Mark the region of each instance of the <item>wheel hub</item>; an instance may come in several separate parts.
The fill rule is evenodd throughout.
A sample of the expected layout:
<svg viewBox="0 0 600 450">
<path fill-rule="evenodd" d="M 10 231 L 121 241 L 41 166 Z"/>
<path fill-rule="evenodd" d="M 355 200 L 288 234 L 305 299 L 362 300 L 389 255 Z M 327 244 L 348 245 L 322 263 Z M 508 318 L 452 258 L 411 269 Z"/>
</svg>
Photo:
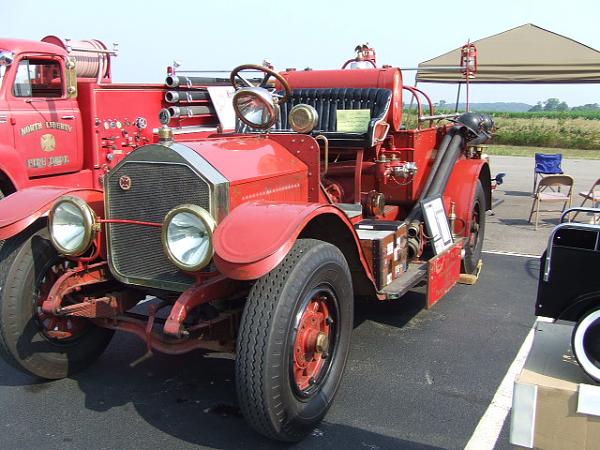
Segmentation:
<svg viewBox="0 0 600 450">
<path fill-rule="evenodd" d="M 42 311 L 42 305 L 47 298 L 52 287 L 59 277 L 64 274 L 67 269 L 65 261 L 61 261 L 48 268 L 47 272 L 42 276 L 38 283 L 38 287 L 36 291 L 35 306 L 35 312 L 38 325 L 40 332 L 48 338 L 55 340 L 66 340 L 75 338 L 84 333 L 87 327 L 87 320 L 75 317 L 62 317 L 46 313 Z"/>
<path fill-rule="evenodd" d="M 304 391 L 316 383 L 323 370 L 328 354 L 330 343 L 330 334 L 332 329 L 333 321 L 330 316 L 326 296 L 315 296 L 308 303 L 301 316 L 294 343 L 293 377 L 297 387 L 300 391 Z"/>
</svg>

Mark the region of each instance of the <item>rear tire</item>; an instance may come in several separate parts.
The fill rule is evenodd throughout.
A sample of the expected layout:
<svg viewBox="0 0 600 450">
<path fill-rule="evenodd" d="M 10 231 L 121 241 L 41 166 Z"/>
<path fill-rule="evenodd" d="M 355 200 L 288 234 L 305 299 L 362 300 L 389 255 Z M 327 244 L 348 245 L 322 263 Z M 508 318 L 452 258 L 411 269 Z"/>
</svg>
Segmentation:
<svg viewBox="0 0 600 450">
<path fill-rule="evenodd" d="M 331 404 L 339 386 L 346 362 L 353 323 L 353 298 L 351 278 L 346 260 L 338 248 L 325 242 L 309 239 L 300 239 L 279 266 L 257 281 L 251 290 L 242 316 L 237 344 L 236 381 L 239 403 L 247 422 L 258 432 L 272 439 L 291 442 L 299 441 L 313 430 L 322 420 Z"/>
<path fill-rule="evenodd" d="M 0 250 L 0 355 L 12 366 L 28 374 L 47 379 L 59 379 L 70 375 L 87 367 L 101 355 L 112 338 L 115 331 L 98 327 L 85 319 L 66 319 L 41 313 L 40 303 L 44 295 L 47 295 L 57 268 L 65 266 L 65 260 L 59 256 L 49 240 L 47 228 L 37 229 L 31 228 L 10 239 L 6 240 Z M 64 330 L 74 336 L 67 339 L 54 338 L 55 330 Z"/>
<path fill-rule="evenodd" d="M 477 183 L 471 211 L 471 228 L 468 233 L 465 243 L 465 254 L 462 263 L 463 273 L 470 274 L 475 274 L 481 257 L 485 231 L 485 224 L 486 220 L 485 209 L 486 202 L 485 195 L 480 179 Z"/>
<path fill-rule="evenodd" d="M 585 313 L 576 324 L 572 334 L 572 348 L 577 360 L 584 371 L 589 376 L 597 382 L 600 382 L 600 308 L 595 308 Z"/>
</svg>

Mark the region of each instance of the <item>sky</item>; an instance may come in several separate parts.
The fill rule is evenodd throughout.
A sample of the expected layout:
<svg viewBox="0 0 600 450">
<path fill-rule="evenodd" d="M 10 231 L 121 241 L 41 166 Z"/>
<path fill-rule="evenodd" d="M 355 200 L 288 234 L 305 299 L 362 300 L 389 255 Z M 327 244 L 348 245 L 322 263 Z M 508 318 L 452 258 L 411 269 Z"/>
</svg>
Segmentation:
<svg viewBox="0 0 600 450">
<path fill-rule="evenodd" d="M 38 40 L 49 34 L 72 39 L 99 39 L 109 45 L 119 43 L 119 56 L 113 61 L 113 81 L 163 83 L 168 66 L 176 59 L 182 63 L 181 69 L 228 70 L 243 63 L 261 63 L 266 57 L 279 71 L 289 67 L 323 69 L 339 68 L 343 62 L 352 57 L 355 45 L 368 42 L 376 49 L 378 63 L 408 68 L 472 41 L 527 23 L 532 23 L 600 50 L 600 2 L 596 0 L 511 0 L 480 2 L 471 0 L 387 1 L 371 2 L 363 0 L 298 0 L 294 1 L 186 0 L 169 1 L 105 0 L 98 2 L 63 0 L 30 0 L 26 2 L 0 0 L 0 11 L 3 17 L 0 36 Z M 523 102 L 531 105 L 555 96 L 572 106 L 600 102 L 600 85 L 478 85 L 472 87 L 471 102 Z M 429 83 L 418 85 L 431 95 L 434 101 L 454 102 L 457 92 L 455 86 Z M 414 84 L 414 71 L 405 71 L 405 84 Z"/>
</svg>

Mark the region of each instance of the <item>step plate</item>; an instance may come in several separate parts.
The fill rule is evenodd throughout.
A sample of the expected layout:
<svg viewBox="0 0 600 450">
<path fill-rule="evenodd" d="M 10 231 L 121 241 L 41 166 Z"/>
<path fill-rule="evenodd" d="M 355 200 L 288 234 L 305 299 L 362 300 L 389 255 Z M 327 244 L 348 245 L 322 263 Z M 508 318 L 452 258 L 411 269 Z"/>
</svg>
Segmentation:
<svg viewBox="0 0 600 450">
<path fill-rule="evenodd" d="M 382 293 L 386 296 L 387 299 L 397 299 L 403 296 L 407 291 L 413 287 L 423 279 L 425 279 L 427 275 L 427 265 L 426 261 L 421 263 L 410 263 L 406 272 L 402 274 L 391 283 L 382 289 Z"/>
</svg>

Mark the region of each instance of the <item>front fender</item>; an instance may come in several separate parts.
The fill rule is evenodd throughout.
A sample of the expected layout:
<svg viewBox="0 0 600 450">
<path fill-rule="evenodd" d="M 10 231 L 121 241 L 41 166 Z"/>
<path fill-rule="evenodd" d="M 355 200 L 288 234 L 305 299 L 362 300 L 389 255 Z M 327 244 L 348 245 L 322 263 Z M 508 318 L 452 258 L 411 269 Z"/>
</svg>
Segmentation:
<svg viewBox="0 0 600 450">
<path fill-rule="evenodd" d="M 464 235 L 466 230 L 470 230 L 471 224 L 471 211 L 477 183 L 480 179 L 486 196 L 486 210 L 491 209 L 491 186 L 489 166 L 485 160 L 477 159 L 464 159 L 456 162 L 444 194 L 455 202 L 455 212 L 457 217 L 465 221 L 465 225 L 462 229 L 460 234 Z"/>
<path fill-rule="evenodd" d="M 103 214 L 103 191 L 92 189 L 42 186 L 23 189 L 14 193 L 0 201 L 0 240 L 4 240 L 12 237 L 24 230 L 39 219 L 47 215 L 57 199 L 64 195 L 72 195 L 80 197 L 89 204 L 99 216 Z"/>
<path fill-rule="evenodd" d="M 354 228 L 342 211 L 333 206 L 313 203 L 247 203 L 236 208 L 220 223 L 214 234 L 215 262 L 219 271 L 229 278 L 240 280 L 251 280 L 259 278 L 275 268 L 285 257 L 306 225 L 314 218 L 323 214 L 333 214 L 339 217 L 352 233 L 356 242 L 358 242 Z M 357 244 L 360 261 L 366 266 L 360 245 Z"/>
<path fill-rule="evenodd" d="M 24 162 L 15 148 L 11 146 L 3 144 L 0 144 L 0 172 L 4 173 L 16 190 L 27 184 L 28 179 L 26 169 L 24 165 Z"/>
</svg>

